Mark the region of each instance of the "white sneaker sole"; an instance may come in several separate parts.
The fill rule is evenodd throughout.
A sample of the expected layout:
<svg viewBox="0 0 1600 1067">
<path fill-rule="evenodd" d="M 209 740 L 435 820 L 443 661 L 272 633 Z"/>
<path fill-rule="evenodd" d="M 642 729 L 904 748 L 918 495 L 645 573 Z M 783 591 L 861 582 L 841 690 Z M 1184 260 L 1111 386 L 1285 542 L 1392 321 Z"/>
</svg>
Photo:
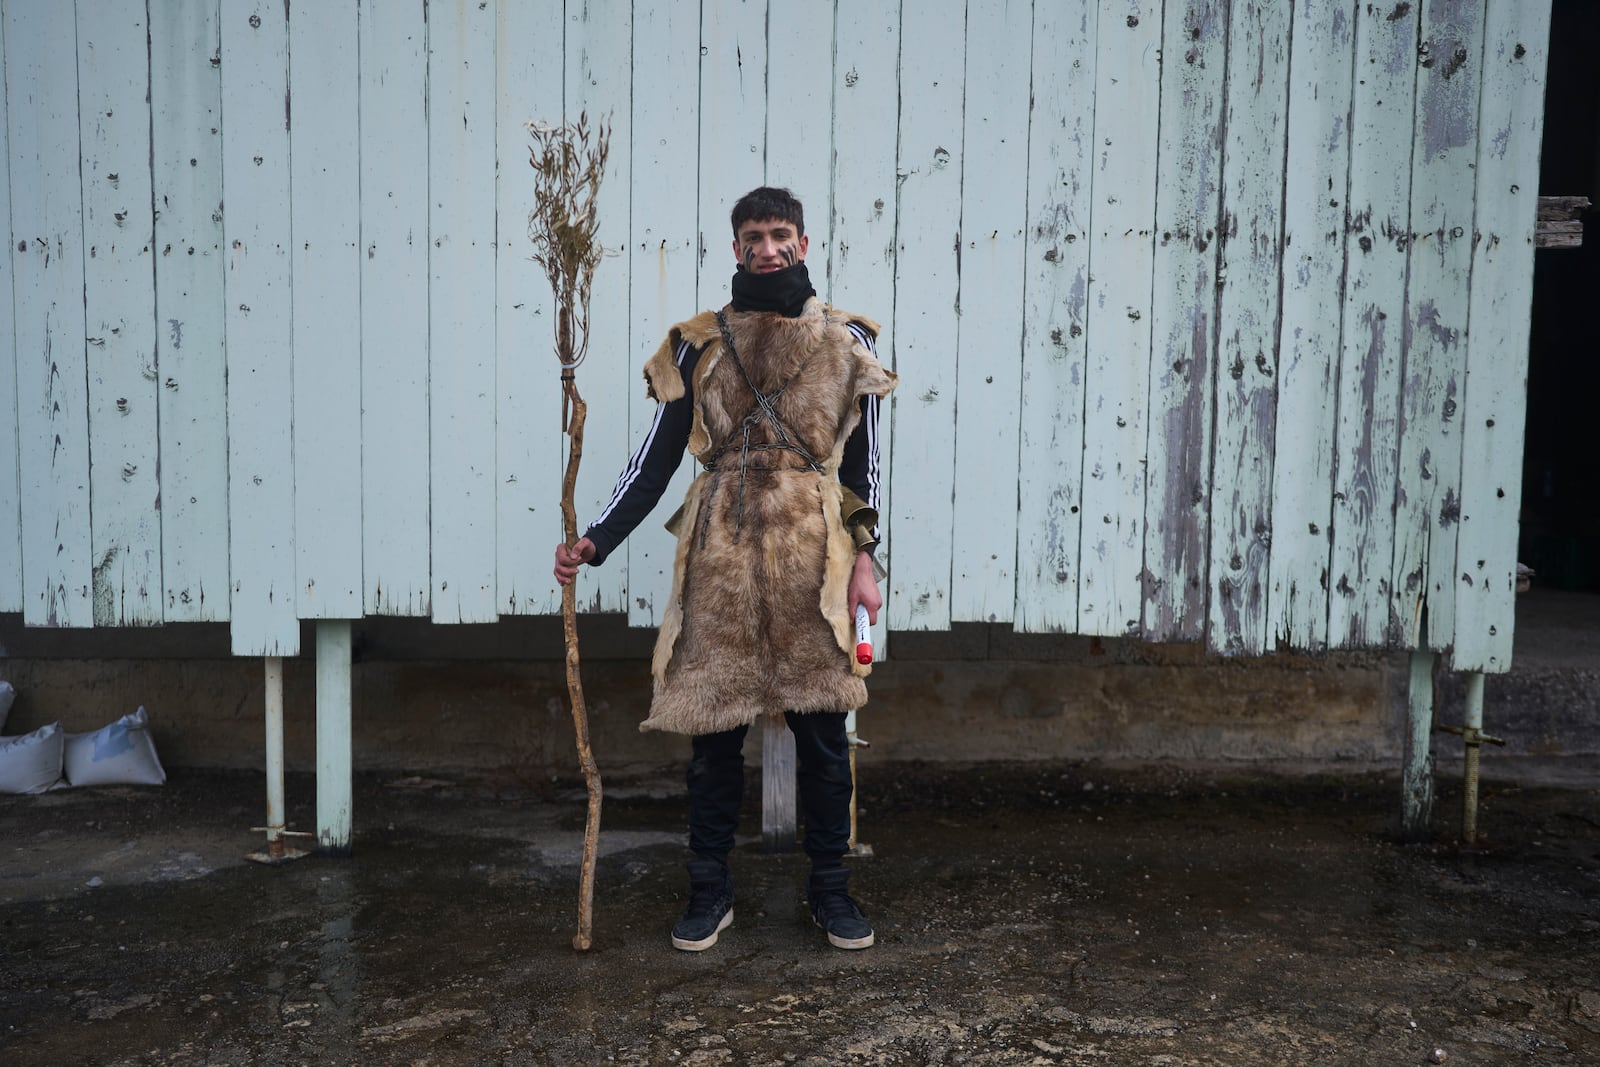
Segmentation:
<svg viewBox="0 0 1600 1067">
<path fill-rule="evenodd" d="M 828 939 L 830 944 L 836 948 L 850 950 L 864 949 L 873 946 L 875 939 L 874 934 L 870 933 L 864 937 L 858 938 L 844 938 L 829 932 Z"/>
<path fill-rule="evenodd" d="M 711 947 L 716 943 L 719 933 L 731 925 L 733 921 L 733 911 L 731 907 L 724 915 L 716 929 L 706 938 L 696 941 L 682 939 L 676 936 L 672 936 L 671 941 L 673 947 L 680 950 L 694 952 L 702 951 Z"/>
</svg>

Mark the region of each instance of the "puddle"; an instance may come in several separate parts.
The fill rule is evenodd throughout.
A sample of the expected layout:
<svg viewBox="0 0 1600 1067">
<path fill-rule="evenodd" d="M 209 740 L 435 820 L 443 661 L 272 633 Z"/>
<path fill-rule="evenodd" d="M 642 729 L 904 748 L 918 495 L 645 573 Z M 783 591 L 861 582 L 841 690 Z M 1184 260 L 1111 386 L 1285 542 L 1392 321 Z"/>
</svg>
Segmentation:
<svg viewBox="0 0 1600 1067">
<path fill-rule="evenodd" d="M 450 785 L 408 790 L 357 782 L 355 858 L 248 865 L 259 774 L 176 775 L 161 791 L 130 791 L 69 807 L 7 797 L 0 806 L 5 961 L 0 983 L 0 1061 L 11 1067 L 75 1064 L 1119 1064 L 1429 1063 L 1438 1048 L 1450 1063 L 1595 1063 L 1600 1053 L 1600 794 L 1595 788 L 1495 787 L 1480 814 L 1491 848 L 1480 856 L 1392 843 L 1398 783 L 1386 777 L 1245 779 L 1198 771 L 1028 766 L 955 769 L 868 767 L 863 776 L 860 830 L 877 857 L 855 861 L 855 890 L 877 929 L 878 946 L 855 954 L 830 949 L 803 909 L 804 857 L 760 853 L 756 792 L 746 804 L 747 843 L 736 852 L 737 921 L 706 954 L 675 953 L 666 934 L 682 903 L 682 810 L 672 791 L 637 786 L 607 803 L 591 953 L 572 951 L 583 802 Z M 1448 826 L 1460 796 L 1448 779 L 1439 787 L 1438 826 Z"/>
</svg>

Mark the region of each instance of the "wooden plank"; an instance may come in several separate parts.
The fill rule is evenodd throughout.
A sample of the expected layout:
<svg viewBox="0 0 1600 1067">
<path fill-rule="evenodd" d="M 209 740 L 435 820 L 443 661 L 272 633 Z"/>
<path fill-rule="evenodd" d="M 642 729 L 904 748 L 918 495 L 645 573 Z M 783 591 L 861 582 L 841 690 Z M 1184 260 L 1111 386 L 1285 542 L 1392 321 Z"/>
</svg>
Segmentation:
<svg viewBox="0 0 1600 1067">
<path fill-rule="evenodd" d="M 1539 223 L 1536 235 L 1536 248 L 1577 248 L 1583 245 L 1584 223 L 1580 221 L 1552 221 Z"/>
<path fill-rule="evenodd" d="M 1219 241 L 1217 233 L 1222 169 L 1228 7 L 1219 0 L 1187 0 L 1170 6 L 1163 26 L 1162 55 L 1171 59 L 1163 65 L 1160 104 L 1161 142 L 1157 152 L 1156 227 L 1151 322 L 1148 494 L 1145 506 L 1145 579 L 1142 631 L 1146 640 L 1200 640 L 1206 627 L 1211 485 Z"/>
<path fill-rule="evenodd" d="M 608 161 L 597 204 L 599 219 L 598 238 L 608 253 L 594 274 L 589 334 L 589 356 L 579 373 L 581 394 L 592 399 L 575 499 L 578 515 L 597 515 L 611 497 L 616 475 L 630 459 L 628 399 L 641 379 L 630 374 L 630 211 L 632 60 L 631 0 L 588 0 L 567 22 L 565 107 L 569 121 L 586 111 L 592 123 L 607 120 L 613 129 Z M 591 610 L 627 611 L 629 582 L 628 553 L 618 553 L 606 566 L 586 574 L 586 597 Z M 546 396 L 557 397 L 555 374 L 546 376 Z"/>
<path fill-rule="evenodd" d="M 1091 251 L 1086 386 L 1083 529 L 1080 566 L 1079 630 L 1094 635 L 1138 634 L 1141 615 L 1149 385 L 1161 26 L 1161 4 L 1143 0 L 1117 0 L 1102 4 L 1097 33 L 1095 128 L 1096 165 L 1092 180 Z"/>
<path fill-rule="evenodd" d="M 825 300 L 830 291 L 828 274 L 832 235 L 826 223 L 832 212 L 833 135 L 834 95 L 835 5 L 827 0 L 793 0 L 769 5 L 766 54 L 768 84 L 781 90 L 769 96 L 765 124 L 767 132 L 763 182 L 790 189 L 806 205 L 808 242 L 807 264 L 814 286 Z"/>
<path fill-rule="evenodd" d="M 1326 648 L 1336 407 L 1329 401 L 1336 388 L 1345 286 L 1345 196 L 1348 185 L 1352 66 L 1357 0 L 1302 0 L 1294 9 L 1287 112 L 1287 158 L 1294 162 L 1284 173 L 1284 247 L 1271 528 L 1273 540 L 1269 563 L 1268 628 L 1275 646 L 1317 650 Z"/>
<path fill-rule="evenodd" d="M 159 410 L 163 615 L 167 622 L 222 621 L 229 616 L 229 566 L 227 425 L 217 414 L 226 410 L 220 39 L 218 0 L 178 0 L 150 5 L 151 170 L 155 209 L 156 350 L 159 369 Z"/>
<path fill-rule="evenodd" d="M 1028 166 L 1028 114 L 1017 102 L 1028 98 L 1031 71 L 1023 62 L 998 62 L 1009 51 L 1031 46 L 1032 4 L 1002 0 L 969 0 L 967 12 L 963 160 L 972 162 L 962 181 L 960 309 L 956 339 L 955 498 L 952 528 L 951 618 L 960 621 L 1011 622 L 1015 602 L 1022 324 L 1016 305 L 1023 288 Z"/>
<path fill-rule="evenodd" d="M 695 312 L 697 261 L 697 174 L 693 155 L 687 149 L 698 137 L 698 85 L 684 76 L 684 57 L 697 54 L 700 40 L 699 10 L 683 5 L 641 5 L 633 19 L 633 76 L 635 85 L 652 87 L 634 94 L 630 125 L 632 167 L 626 178 L 632 202 L 631 236 L 629 372 L 625 391 L 607 402 L 627 401 L 630 446 L 636 447 L 646 439 L 658 405 L 647 397 L 642 383 L 642 365 L 655 352 L 670 326 Z M 683 498 L 698 466 L 686 458 L 666 490 L 657 513 L 638 526 L 627 541 L 629 625 L 658 626 L 669 598 L 676 541 L 661 524 Z M 595 518 L 580 515 L 580 523 Z"/>
<path fill-rule="evenodd" d="M 1017 599 L 1013 621 L 1018 630 L 1033 632 L 1076 630 L 1081 520 L 1084 393 L 1089 252 L 1097 12 L 1094 0 L 1072 0 L 1059 4 L 1035 4 L 1032 63 L 1034 109 L 1030 125 L 1027 240 L 1023 316 L 1023 354 L 1020 435 Z"/>
<path fill-rule="evenodd" d="M 497 618 L 496 545 L 496 428 L 494 240 L 496 232 L 495 33 L 499 3 L 485 2 L 432 11 L 429 20 L 429 335 L 430 383 L 432 619 L 437 622 L 489 622 Z"/>
<path fill-rule="evenodd" d="M 297 609 L 300 618 L 345 619 L 363 616 L 362 546 L 362 385 L 360 316 L 349 313 L 361 303 L 360 252 L 359 68 L 349 58 L 360 53 L 355 5 L 325 4 L 290 8 L 290 64 L 293 311 L 293 376 Z"/>
<path fill-rule="evenodd" d="M 6 240 L 4 255 L 0 255 L 0 307 L 8 312 L 6 321 L 0 324 L 0 352 L 5 358 L 0 364 L 0 453 L 10 450 L 12 462 L 0 462 L 0 612 L 21 612 L 23 607 L 20 493 L 17 462 L 17 388 L 16 308 L 13 304 L 13 250 L 17 244 L 10 212 L 10 165 L 0 168 L 0 202 L 8 207 L 0 216 L 0 236 Z M 0 113 L 3 113 L 6 78 L 5 45 L 5 19 L 0 16 Z M 9 161 L 9 120 L 0 124 L 0 158 Z"/>
<path fill-rule="evenodd" d="M 1434 797 L 1434 765 L 1431 742 L 1435 712 L 1435 655 L 1424 650 L 1411 653 L 1408 681 L 1408 713 L 1403 745 L 1401 834 L 1406 841 L 1421 842 L 1431 837 L 1431 819 Z"/>
<path fill-rule="evenodd" d="M 900 5 L 892 0 L 869 0 L 853 5 L 836 17 L 832 131 L 835 159 L 843 162 L 834 168 L 831 223 L 832 238 L 828 246 L 828 299 L 837 307 L 874 319 L 885 326 L 876 343 L 878 358 L 888 368 L 895 364 L 895 338 L 889 320 L 893 311 L 896 228 L 896 139 L 899 107 L 897 58 L 900 47 Z M 892 401 L 880 404 L 877 446 L 880 473 L 878 562 L 892 570 L 893 540 L 890 518 L 893 490 L 887 465 L 892 443 Z M 874 660 L 881 663 L 889 656 L 886 609 L 873 628 Z"/>
<path fill-rule="evenodd" d="M 422 430 L 429 424 L 427 139 L 417 133 L 427 126 L 427 82 L 426 23 L 421 6 L 364 2 L 359 5 L 360 281 L 361 396 L 364 407 L 375 416 L 361 420 L 361 480 L 363 612 L 378 615 L 425 616 L 431 612 L 429 435 Z"/>
<path fill-rule="evenodd" d="M 1421 7 L 1421 46 L 1412 155 L 1411 254 L 1396 507 L 1395 547 L 1391 581 L 1399 642 L 1407 648 L 1447 649 L 1454 635 L 1454 570 L 1462 475 L 1459 403 L 1466 386 L 1466 331 L 1471 266 L 1480 71 L 1484 9 L 1482 0 L 1429 0 Z"/>
<path fill-rule="evenodd" d="M 1283 258 L 1283 181 L 1286 145 L 1285 127 L 1290 53 L 1290 10 L 1275 0 L 1235 0 L 1230 9 L 1229 40 L 1244 46 L 1229 50 L 1225 120 L 1221 268 L 1217 307 L 1216 414 L 1211 510 L 1210 579 L 1207 645 L 1213 652 L 1260 655 L 1268 644 L 1267 612 L 1279 330 L 1279 288 Z"/>
<path fill-rule="evenodd" d="M 762 828 L 763 852 L 793 851 L 797 843 L 798 821 L 797 791 L 796 787 L 797 759 L 795 738 L 782 715 L 767 715 L 762 718 L 763 761 L 762 766 Z"/>
<path fill-rule="evenodd" d="M 265 0 L 221 0 L 222 98 L 228 102 L 223 129 L 223 192 L 228 206 L 224 218 L 230 542 L 231 572 L 231 645 L 234 655 L 289 656 L 298 654 L 300 629 L 295 611 L 295 581 L 291 355 L 293 342 L 290 249 L 291 235 L 288 113 L 288 24 L 283 6 Z"/>
<path fill-rule="evenodd" d="M 890 500 L 891 526 L 917 532 L 897 547 L 888 598 L 889 626 L 894 629 L 940 630 L 949 628 L 953 538 L 954 446 L 957 370 L 953 340 L 957 335 L 960 268 L 963 74 L 965 67 L 965 24 L 953 11 L 934 12 L 921 5 L 902 8 L 901 56 L 918 57 L 917 63 L 901 63 L 900 101 L 916 101 L 916 107 L 901 106 L 897 174 L 894 337 L 896 365 L 916 370 L 905 375 L 893 401 L 893 440 L 890 467 L 904 490 Z"/>
<path fill-rule="evenodd" d="M 529 165 L 529 122 L 556 125 L 563 121 L 564 22 L 561 5 L 502 4 L 496 37 L 497 101 L 496 138 L 500 172 L 496 195 L 499 222 L 495 257 L 496 311 L 496 479 L 497 603 L 500 614 L 560 612 L 560 594 L 551 572 L 553 546 L 562 538 L 560 506 L 563 447 L 560 420 L 559 366 L 555 353 L 553 302 L 547 276 L 532 258 L 528 221 L 533 205 L 534 173 Z M 590 575 L 585 574 L 579 596 L 589 596 Z M 587 374 L 579 375 L 579 389 L 587 390 Z"/>
<path fill-rule="evenodd" d="M 1540 195 L 1537 201 L 1537 219 L 1539 223 L 1566 220 L 1579 220 L 1592 205 L 1591 199 L 1587 196 Z"/>
<path fill-rule="evenodd" d="M 765 180 L 767 101 L 767 0 L 702 0 L 699 130 L 699 233 L 697 299 L 700 306 L 721 308 L 728 300 L 729 279 L 735 267 L 728 216 L 736 199 Z"/>
<path fill-rule="evenodd" d="M 1467 382 L 1462 418 L 1463 470 L 1461 523 L 1457 543 L 1453 670 L 1506 672 L 1512 657 L 1518 507 L 1521 499 L 1522 451 L 1533 268 L 1533 237 L 1551 13 L 1548 0 L 1515 5 L 1490 4 L 1486 17 L 1478 124 L 1476 224 L 1468 323 Z"/>
<path fill-rule="evenodd" d="M 1358 8 L 1348 204 L 1347 272 L 1338 388 L 1333 523 L 1330 571 L 1329 640 L 1330 647 L 1382 648 L 1398 638 L 1390 613 L 1391 573 L 1407 263 L 1412 138 L 1418 21 L 1415 9 L 1401 4 L 1388 13 L 1368 6 Z"/>
<path fill-rule="evenodd" d="M 353 827 L 352 637 L 348 620 L 324 620 L 317 622 L 315 642 L 316 795 L 317 850 L 320 855 L 349 857 Z"/>
<path fill-rule="evenodd" d="M 76 6 L 79 85 L 79 130 L 86 258 L 84 264 L 94 617 L 96 625 L 150 625 L 162 622 L 161 527 L 157 410 L 150 113 L 144 105 L 150 80 L 145 4 L 126 0 L 84 0 Z"/>
<path fill-rule="evenodd" d="M 29 502 L 21 513 L 23 617 L 27 625 L 80 627 L 93 625 L 88 426 L 85 347 L 84 268 L 75 18 L 71 6 L 10 2 L 4 8 L 12 225 L 18 243 L 11 246 L 15 318 L 18 478 L 21 498 Z"/>
</svg>

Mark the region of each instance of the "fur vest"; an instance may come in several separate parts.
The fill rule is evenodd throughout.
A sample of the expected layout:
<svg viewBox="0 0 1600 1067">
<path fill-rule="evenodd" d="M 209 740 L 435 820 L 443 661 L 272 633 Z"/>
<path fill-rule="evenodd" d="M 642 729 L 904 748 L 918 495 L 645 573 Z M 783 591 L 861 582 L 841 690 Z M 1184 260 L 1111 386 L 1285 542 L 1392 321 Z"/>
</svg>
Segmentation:
<svg viewBox="0 0 1600 1067">
<path fill-rule="evenodd" d="M 653 702 L 642 729 L 702 735 L 752 723 L 765 713 L 851 710 L 865 704 L 867 667 L 856 663 L 846 593 L 856 551 L 841 517 L 842 486 L 836 477 L 845 441 L 859 421 L 859 398 L 866 394 L 886 396 L 896 380 L 845 326 L 852 320 L 877 336 L 876 323 L 838 311 L 812 297 L 796 319 L 772 313 L 724 311 L 739 361 L 728 357 L 715 314 L 707 311 L 675 327 L 644 369 L 651 397 L 663 402 L 683 398 L 684 383 L 674 357 L 681 340 L 704 349 L 694 374 L 694 415 L 688 450 L 705 468 L 691 485 L 676 525 L 678 540 L 671 594 L 653 657 Z M 767 395 L 781 432 L 762 411 L 750 384 Z"/>
</svg>

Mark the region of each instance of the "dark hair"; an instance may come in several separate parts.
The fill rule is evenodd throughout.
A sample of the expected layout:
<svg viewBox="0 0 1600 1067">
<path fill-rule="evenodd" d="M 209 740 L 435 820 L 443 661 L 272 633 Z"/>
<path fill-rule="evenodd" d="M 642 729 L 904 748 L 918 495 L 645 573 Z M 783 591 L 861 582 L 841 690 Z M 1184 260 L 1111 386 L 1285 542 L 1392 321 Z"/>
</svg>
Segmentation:
<svg viewBox="0 0 1600 1067">
<path fill-rule="evenodd" d="M 742 225 L 751 221 L 781 220 L 792 223 L 796 228 L 796 236 L 803 236 L 805 232 L 802 203 L 787 189 L 763 186 L 750 191 L 737 201 L 731 212 L 731 222 L 734 238 L 737 239 Z"/>
</svg>

